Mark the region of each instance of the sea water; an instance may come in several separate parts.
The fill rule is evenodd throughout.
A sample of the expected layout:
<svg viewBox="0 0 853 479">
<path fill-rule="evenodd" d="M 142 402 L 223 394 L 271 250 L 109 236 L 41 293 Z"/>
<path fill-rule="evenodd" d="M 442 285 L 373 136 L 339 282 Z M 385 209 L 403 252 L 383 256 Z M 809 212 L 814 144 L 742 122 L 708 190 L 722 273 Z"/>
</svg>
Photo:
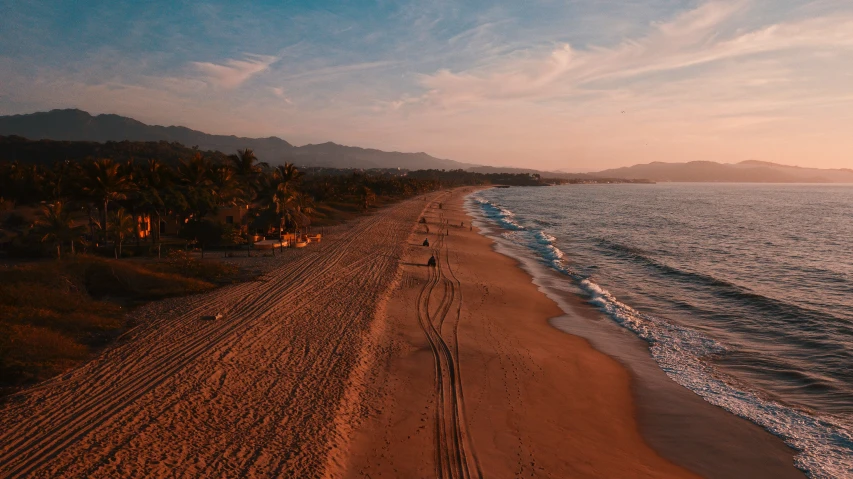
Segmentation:
<svg viewBox="0 0 853 479">
<path fill-rule="evenodd" d="M 783 439 L 797 451 L 796 465 L 815 478 L 853 477 L 853 185 L 660 184 L 654 185 L 574 185 L 483 190 L 470 198 L 485 217 L 500 227 L 500 234 L 576 284 L 611 319 L 647 342 L 652 356 L 670 378 L 715 405 L 754 422 Z"/>
</svg>

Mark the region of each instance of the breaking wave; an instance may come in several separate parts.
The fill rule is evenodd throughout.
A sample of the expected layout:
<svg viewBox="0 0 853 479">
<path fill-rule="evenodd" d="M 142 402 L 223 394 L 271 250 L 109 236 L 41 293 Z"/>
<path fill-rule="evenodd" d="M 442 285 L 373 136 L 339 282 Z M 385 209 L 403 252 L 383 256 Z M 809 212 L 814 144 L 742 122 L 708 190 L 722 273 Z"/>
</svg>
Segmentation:
<svg viewBox="0 0 853 479">
<path fill-rule="evenodd" d="M 815 416 L 768 399 L 720 372 L 707 359 L 724 354 L 727 350 L 725 345 L 696 331 L 638 311 L 619 300 L 590 277 L 585 277 L 571 270 L 557 244 L 557 238 L 545 231 L 549 222 L 532 220 L 526 221 L 507 208 L 473 194 L 472 199 L 478 205 L 483 216 L 505 230 L 499 233 L 502 237 L 531 251 L 538 261 L 571 278 L 589 295 L 589 300 L 614 321 L 647 342 L 653 359 L 672 380 L 699 395 L 708 402 L 755 423 L 781 438 L 799 453 L 795 457 L 795 465 L 814 479 L 853 477 L 853 433 L 842 421 L 830 416 Z M 641 251 L 611 244 L 611 248 L 646 261 L 653 261 Z M 700 278 L 709 281 L 714 278 Z"/>
</svg>

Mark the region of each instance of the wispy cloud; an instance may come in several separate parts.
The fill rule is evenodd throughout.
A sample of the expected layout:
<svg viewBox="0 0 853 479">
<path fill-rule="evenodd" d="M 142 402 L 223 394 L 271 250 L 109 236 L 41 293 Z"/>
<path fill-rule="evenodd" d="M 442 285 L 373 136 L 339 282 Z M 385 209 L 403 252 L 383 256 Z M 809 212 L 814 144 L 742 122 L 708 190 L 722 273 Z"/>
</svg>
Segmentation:
<svg viewBox="0 0 853 479">
<path fill-rule="evenodd" d="M 455 72 L 445 69 L 421 77 L 421 84 L 427 91 L 422 100 L 446 106 L 464 104 L 475 106 L 484 101 L 526 98 L 530 100 L 559 99 L 569 95 L 579 95 L 602 90 L 618 91 L 625 84 L 643 75 L 672 73 L 678 70 L 725 60 L 734 60 L 746 56 L 781 52 L 800 48 L 837 50 L 853 48 L 853 16 L 837 16 L 770 25 L 746 32 L 740 31 L 727 38 L 720 35 L 727 21 L 743 8 L 743 2 L 731 3 L 712 2 L 681 15 L 670 21 L 658 24 L 645 37 L 626 40 L 615 47 L 594 47 L 579 51 L 566 44 L 558 45 L 546 53 L 532 52 L 522 56 L 515 54 L 473 70 Z"/>
<path fill-rule="evenodd" d="M 341 1 L 333 10 L 308 2 L 279 7 L 256 4 L 175 4 L 175 12 L 141 11 L 136 2 L 118 0 L 99 6 L 81 5 L 74 11 L 15 3 L 0 20 L 0 114 L 73 106 L 96 112 L 115 112 L 159 124 L 182 124 L 205 131 L 253 136 L 280 135 L 297 144 L 330 140 L 373 147 L 428 152 L 448 158 L 494 164 L 518 164 L 522 158 L 541 168 L 614 166 L 646 160 L 721 159 L 756 158 L 793 163 L 814 159 L 824 165 L 849 166 L 853 142 L 847 130 L 853 115 L 853 3 L 836 0 L 650 0 L 642 2 L 535 1 L 498 0 L 485 7 L 457 0 L 378 2 L 369 8 Z M 95 22 L 106 14 L 111 22 Z"/>
<path fill-rule="evenodd" d="M 242 59 L 230 59 L 222 63 L 198 62 L 191 63 L 203 76 L 211 85 L 226 88 L 234 88 L 239 86 L 254 76 L 268 69 L 279 58 L 272 56 L 248 54 Z"/>
<path fill-rule="evenodd" d="M 376 61 L 372 62 L 367 62 L 346 64 L 323 67 L 283 76 L 283 80 L 287 81 L 291 81 L 314 78 L 324 78 L 366 70 L 370 70 L 388 67 L 396 64 L 398 62 L 390 61 Z"/>
<path fill-rule="evenodd" d="M 275 96 L 281 99 L 286 103 L 290 105 L 294 103 L 293 102 L 287 95 L 284 89 L 280 87 L 272 87 L 271 90 Z"/>
</svg>

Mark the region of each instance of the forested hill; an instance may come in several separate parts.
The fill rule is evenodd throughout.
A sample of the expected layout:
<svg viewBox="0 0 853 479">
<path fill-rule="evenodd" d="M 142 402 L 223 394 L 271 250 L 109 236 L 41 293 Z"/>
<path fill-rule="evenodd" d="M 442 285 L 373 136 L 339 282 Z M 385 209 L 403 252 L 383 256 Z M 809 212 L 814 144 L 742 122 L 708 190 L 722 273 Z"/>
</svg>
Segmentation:
<svg viewBox="0 0 853 479">
<path fill-rule="evenodd" d="M 91 141 L 65 141 L 43 140 L 34 141 L 18 136 L 0 136 L 0 161 L 19 161 L 23 163 L 49 165 L 62 161 L 81 161 L 87 159 L 107 158 L 119 161 L 156 159 L 169 164 L 175 164 L 182 159 L 187 160 L 200 153 L 207 158 L 225 160 L 226 155 L 220 152 L 196 150 L 177 143 L 162 141 L 128 141 L 100 143 Z"/>
<path fill-rule="evenodd" d="M 162 126 L 148 125 L 131 118 L 111 114 L 93 115 L 81 110 L 67 109 L 21 115 L 0 116 L 0 135 L 16 135 L 32 140 L 47 139 L 61 141 L 110 142 L 157 142 L 178 143 L 189 148 L 196 147 L 203 151 L 208 150 L 231 154 L 240 149 L 251 148 L 261 160 L 274 165 L 289 162 L 306 166 L 322 166 L 340 168 L 354 168 L 453 169 L 466 168 L 474 165 L 433 157 L 425 153 L 411 153 L 391 152 L 340 145 L 331 142 L 297 147 L 278 137 L 250 138 L 222 135 L 213 135 L 179 126 Z"/>
</svg>

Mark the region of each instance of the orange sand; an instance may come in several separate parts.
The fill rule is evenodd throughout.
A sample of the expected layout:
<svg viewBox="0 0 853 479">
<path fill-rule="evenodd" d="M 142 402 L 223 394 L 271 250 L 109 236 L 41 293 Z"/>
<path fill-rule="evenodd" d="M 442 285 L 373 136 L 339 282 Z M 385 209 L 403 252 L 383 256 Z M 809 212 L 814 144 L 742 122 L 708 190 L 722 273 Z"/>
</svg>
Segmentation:
<svg viewBox="0 0 853 479">
<path fill-rule="evenodd" d="M 138 326 L 91 363 L 8 398 L 0 407 L 0 477 L 499 477 L 692 477 L 691 473 L 666 460 L 648 446 L 638 431 L 630 374 L 618 362 L 594 350 L 585 340 L 555 330 L 547 320 L 563 313 L 531 283 L 531 278 L 509 258 L 493 251 L 491 240 L 473 231 L 461 205 L 468 188 L 408 200 L 332 229 L 317 247 L 286 251 L 275 258 L 233 259 L 258 265 L 267 272 L 256 280 L 191 297 L 157 302 L 135 311 Z M 677 400 L 656 401 L 645 383 L 636 389 L 643 431 L 671 457 L 708 476 L 729 477 L 796 477 L 787 448 L 755 426 L 706 404 L 684 390 Z M 645 419 L 650 404 L 675 406 L 654 428 Z M 725 447 L 681 440 L 689 416 L 701 436 Z M 199 316 L 223 312 L 221 321 L 200 321 Z M 431 253 L 437 255 L 438 267 L 424 266 Z M 578 300 L 582 314 L 596 314 Z M 771 457 L 771 462 L 752 461 L 752 457 Z M 416 224 L 423 211 L 428 224 Z M 426 236 L 432 246 L 420 246 Z"/>
<path fill-rule="evenodd" d="M 584 339 L 555 331 L 546 320 L 563 312 L 531 283 L 530 277 L 515 265 L 515 261 L 492 250 L 490 240 L 469 229 L 470 219 L 461 207 L 466 190 L 457 190 L 437 199 L 426 215 L 430 234 L 414 234 L 403 259 L 403 280 L 387 306 L 387 333 L 391 351 L 377 367 L 371 388 L 384 392 L 353 444 L 347 477 L 697 477 L 660 457 L 640 436 L 635 418 L 629 373 L 614 360 L 594 350 Z M 439 268 L 422 267 L 433 251 L 438 255 Z M 430 239 L 431 247 L 419 246 L 425 237 Z M 424 331 L 435 328 L 430 337 Z"/>
</svg>

